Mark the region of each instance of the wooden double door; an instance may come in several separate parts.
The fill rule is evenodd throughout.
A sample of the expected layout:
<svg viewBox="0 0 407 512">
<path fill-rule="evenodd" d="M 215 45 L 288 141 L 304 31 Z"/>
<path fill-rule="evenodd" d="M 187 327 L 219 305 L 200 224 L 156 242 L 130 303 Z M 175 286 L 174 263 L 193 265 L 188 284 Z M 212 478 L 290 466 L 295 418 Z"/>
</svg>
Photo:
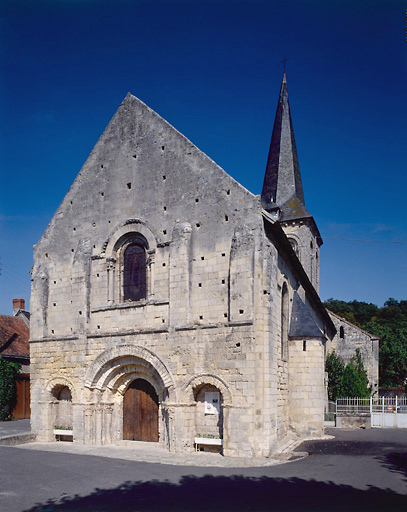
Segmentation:
<svg viewBox="0 0 407 512">
<path fill-rule="evenodd" d="M 29 375 L 25 374 L 18 374 L 16 378 L 16 384 L 17 398 L 15 407 L 12 413 L 14 419 L 30 419 L 30 379 Z"/>
<path fill-rule="evenodd" d="M 123 403 L 123 439 L 141 441 L 158 442 L 159 438 L 158 425 L 158 397 L 153 386 L 144 379 L 135 379 L 129 386 L 125 393 Z"/>
</svg>

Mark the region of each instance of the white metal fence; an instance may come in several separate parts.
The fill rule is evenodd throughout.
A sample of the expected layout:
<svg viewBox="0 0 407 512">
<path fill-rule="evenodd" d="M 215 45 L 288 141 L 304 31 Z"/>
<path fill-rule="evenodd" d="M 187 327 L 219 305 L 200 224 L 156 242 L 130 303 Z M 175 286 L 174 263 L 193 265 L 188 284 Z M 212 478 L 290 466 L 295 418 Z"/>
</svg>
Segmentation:
<svg viewBox="0 0 407 512">
<path fill-rule="evenodd" d="M 371 427 L 384 427 L 407 428 L 407 397 L 400 398 L 396 397 L 373 397 L 369 398 L 345 398 L 337 399 L 336 404 L 336 415 L 343 415 L 362 416 L 371 415 Z"/>
<path fill-rule="evenodd" d="M 336 400 L 336 413 L 349 414 L 353 414 L 357 415 L 362 414 L 371 414 L 371 398 L 342 398 Z"/>
</svg>

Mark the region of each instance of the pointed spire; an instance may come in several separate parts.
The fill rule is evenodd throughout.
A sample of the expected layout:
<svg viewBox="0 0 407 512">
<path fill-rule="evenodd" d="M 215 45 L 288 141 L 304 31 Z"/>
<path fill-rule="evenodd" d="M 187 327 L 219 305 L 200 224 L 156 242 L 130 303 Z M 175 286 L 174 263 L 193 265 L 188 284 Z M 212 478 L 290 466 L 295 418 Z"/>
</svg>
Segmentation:
<svg viewBox="0 0 407 512">
<path fill-rule="evenodd" d="M 286 77 L 284 71 L 272 135 L 262 193 L 262 203 L 264 208 L 270 211 L 278 206 L 281 211 L 281 220 L 286 220 L 298 218 L 311 217 L 305 206 L 302 184 L 289 104 Z"/>
</svg>

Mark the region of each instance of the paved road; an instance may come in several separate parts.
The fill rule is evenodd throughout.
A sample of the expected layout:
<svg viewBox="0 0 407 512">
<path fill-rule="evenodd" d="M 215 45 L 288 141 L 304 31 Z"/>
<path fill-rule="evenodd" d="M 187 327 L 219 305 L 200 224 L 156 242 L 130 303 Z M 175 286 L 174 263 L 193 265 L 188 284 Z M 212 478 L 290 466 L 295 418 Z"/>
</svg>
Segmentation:
<svg viewBox="0 0 407 512">
<path fill-rule="evenodd" d="M 158 511 L 162 512 L 219 511 L 285 511 L 289 510 L 314 511 L 407 511 L 407 430 L 335 430 L 335 440 L 305 442 L 298 449 L 310 452 L 309 458 L 276 466 L 256 468 L 211 468 L 174 466 L 67 453 L 48 452 L 20 447 L 0 446 L 0 510 L 6 512 L 137 512 Z"/>
<path fill-rule="evenodd" d="M 9 436 L 19 435 L 27 433 L 30 433 L 30 419 L 24 419 L 22 420 L 12 421 L 0 422 L 0 439 Z"/>
</svg>

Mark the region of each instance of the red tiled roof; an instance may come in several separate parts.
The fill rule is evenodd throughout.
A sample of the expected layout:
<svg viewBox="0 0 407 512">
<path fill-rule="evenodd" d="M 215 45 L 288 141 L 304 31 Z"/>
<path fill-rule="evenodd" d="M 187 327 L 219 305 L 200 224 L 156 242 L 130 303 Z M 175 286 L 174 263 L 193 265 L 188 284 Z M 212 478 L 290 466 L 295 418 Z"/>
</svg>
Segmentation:
<svg viewBox="0 0 407 512">
<path fill-rule="evenodd" d="M 30 333 L 29 329 L 22 318 L 6 315 L 0 315 L 0 355 L 9 356 L 16 356 L 29 358 L 29 341 Z"/>
</svg>

